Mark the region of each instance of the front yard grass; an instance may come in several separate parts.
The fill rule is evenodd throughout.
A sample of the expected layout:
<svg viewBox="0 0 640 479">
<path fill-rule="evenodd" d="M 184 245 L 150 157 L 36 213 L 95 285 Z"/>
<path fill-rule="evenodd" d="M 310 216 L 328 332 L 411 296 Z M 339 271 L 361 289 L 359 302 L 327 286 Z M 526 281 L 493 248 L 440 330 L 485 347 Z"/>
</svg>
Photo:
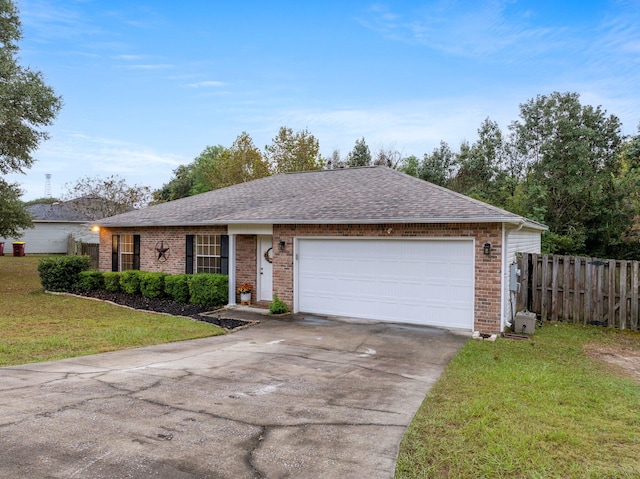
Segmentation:
<svg viewBox="0 0 640 479">
<path fill-rule="evenodd" d="M 640 349 L 640 334 L 582 325 L 550 324 L 538 329 L 530 341 L 500 339 L 496 342 L 469 341 L 452 360 L 443 375 L 427 396 L 403 439 L 395 478 L 640 478 L 640 384 L 635 374 L 596 359 L 592 351 L 622 351 L 638 360 Z"/>
<path fill-rule="evenodd" d="M 41 285 L 36 267 L 41 257 L 33 256 L 18 257 L 5 256 L 0 258 L 0 366 L 4 366 L 60 359 L 117 350 L 205 337 L 223 334 L 223 330 L 212 325 L 181 318 L 136 311 L 92 300 L 61 295 L 45 294 Z"/>
</svg>

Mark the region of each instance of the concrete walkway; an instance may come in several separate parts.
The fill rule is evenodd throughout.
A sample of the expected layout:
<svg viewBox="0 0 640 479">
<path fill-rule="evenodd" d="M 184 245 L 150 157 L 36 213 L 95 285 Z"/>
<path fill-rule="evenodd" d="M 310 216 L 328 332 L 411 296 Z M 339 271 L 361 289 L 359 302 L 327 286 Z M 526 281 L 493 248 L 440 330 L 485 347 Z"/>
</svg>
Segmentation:
<svg viewBox="0 0 640 479">
<path fill-rule="evenodd" d="M 259 318 L 263 323 L 229 335 L 46 363 L 0 368 L 0 477 L 31 478 L 234 478 L 388 478 L 393 477 L 400 440 L 425 395 L 449 360 L 468 338 L 435 329 L 375 323 L 353 323 L 306 316 L 281 320 Z"/>
</svg>

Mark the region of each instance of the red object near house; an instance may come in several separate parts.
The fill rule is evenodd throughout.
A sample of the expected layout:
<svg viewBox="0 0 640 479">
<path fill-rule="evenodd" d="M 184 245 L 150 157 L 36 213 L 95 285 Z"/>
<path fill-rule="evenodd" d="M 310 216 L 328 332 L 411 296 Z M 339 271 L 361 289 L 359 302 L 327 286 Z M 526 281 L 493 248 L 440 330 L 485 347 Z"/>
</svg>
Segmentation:
<svg viewBox="0 0 640 479">
<path fill-rule="evenodd" d="M 13 247 L 13 256 L 16 257 L 20 257 L 25 256 L 25 242 L 14 242 L 12 243 Z"/>
</svg>

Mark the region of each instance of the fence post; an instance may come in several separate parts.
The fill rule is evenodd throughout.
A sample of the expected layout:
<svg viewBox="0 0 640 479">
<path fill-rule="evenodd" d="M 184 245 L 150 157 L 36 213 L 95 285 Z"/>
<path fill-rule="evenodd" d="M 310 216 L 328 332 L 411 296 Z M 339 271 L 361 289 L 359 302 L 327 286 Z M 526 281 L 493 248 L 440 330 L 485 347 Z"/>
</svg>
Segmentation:
<svg viewBox="0 0 640 479">
<path fill-rule="evenodd" d="M 581 282 L 582 260 L 580 257 L 574 257 L 574 287 L 573 310 L 573 321 L 576 322 L 580 321 L 581 317 L 581 298 L 584 296 L 581 296 L 584 287 L 584 283 L 582 280 Z M 582 316 L 584 318 L 584 312 Z"/>
<path fill-rule="evenodd" d="M 540 304 L 541 304 L 539 287 L 540 289 L 541 287 L 539 276 L 541 273 L 541 266 L 539 263 L 541 256 L 540 254 L 532 254 L 532 289 L 531 287 L 532 294 L 532 307 L 534 311 L 539 311 L 541 315 L 541 309 Z"/>
<path fill-rule="evenodd" d="M 619 325 L 621 329 L 626 329 L 627 321 L 627 261 L 619 261 L 620 268 L 619 273 L 619 294 L 620 298 L 619 305 L 619 316 L 620 320 Z"/>
<path fill-rule="evenodd" d="M 616 324 L 615 318 L 616 292 L 616 261 L 612 259 L 608 261 L 609 269 L 609 275 L 608 312 L 608 327 L 613 328 Z"/>
<path fill-rule="evenodd" d="M 639 261 L 632 261 L 632 275 L 631 308 L 631 316 L 630 325 L 632 329 L 636 330 L 638 327 L 638 299 L 639 277 L 638 279 L 639 271 Z"/>
<path fill-rule="evenodd" d="M 542 269 L 541 292 L 541 317 L 542 321 L 547 321 L 548 317 L 547 304 L 548 304 L 547 285 L 549 281 L 548 267 L 549 259 L 547 254 L 542 254 Z"/>
<path fill-rule="evenodd" d="M 558 286 L 559 266 L 559 255 L 552 255 L 551 290 L 551 320 L 558 320 L 558 303 L 562 301 L 558 301 L 559 290 Z"/>
</svg>

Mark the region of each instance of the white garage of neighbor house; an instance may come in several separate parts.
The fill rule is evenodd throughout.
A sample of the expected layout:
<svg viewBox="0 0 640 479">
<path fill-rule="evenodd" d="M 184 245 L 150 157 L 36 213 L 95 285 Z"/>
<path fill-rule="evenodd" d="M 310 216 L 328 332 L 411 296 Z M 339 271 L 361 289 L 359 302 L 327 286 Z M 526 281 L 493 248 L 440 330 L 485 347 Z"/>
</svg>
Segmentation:
<svg viewBox="0 0 640 479">
<path fill-rule="evenodd" d="M 33 228 L 24 230 L 21 239 L 11 238 L 0 238 L 0 242 L 5 242 L 4 253 L 11 254 L 11 244 L 15 241 L 25 241 L 25 253 L 30 254 L 66 254 L 68 250 L 69 235 L 76 241 L 86 243 L 98 243 L 99 239 L 97 233 L 91 231 L 90 218 L 77 207 L 75 200 L 65 202 L 45 203 L 39 203 L 31 205 L 26 208 L 33 220 Z"/>
<path fill-rule="evenodd" d="M 107 272 L 134 269 L 172 273 L 214 272 L 228 274 L 230 286 L 229 304 L 237 304 L 236 285 L 245 282 L 253 283 L 252 301 L 266 304 L 276 294 L 295 312 L 373 319 L 492 333 L 500 332 L 510 317 L 509 267 L 518 252 L 540 252 L 540 236 L 546 227 L 530 220 L 385 167 L 369 167 L 282 174 L 256 180 L 100 220 L 100 269 Z"/>
</svg>

